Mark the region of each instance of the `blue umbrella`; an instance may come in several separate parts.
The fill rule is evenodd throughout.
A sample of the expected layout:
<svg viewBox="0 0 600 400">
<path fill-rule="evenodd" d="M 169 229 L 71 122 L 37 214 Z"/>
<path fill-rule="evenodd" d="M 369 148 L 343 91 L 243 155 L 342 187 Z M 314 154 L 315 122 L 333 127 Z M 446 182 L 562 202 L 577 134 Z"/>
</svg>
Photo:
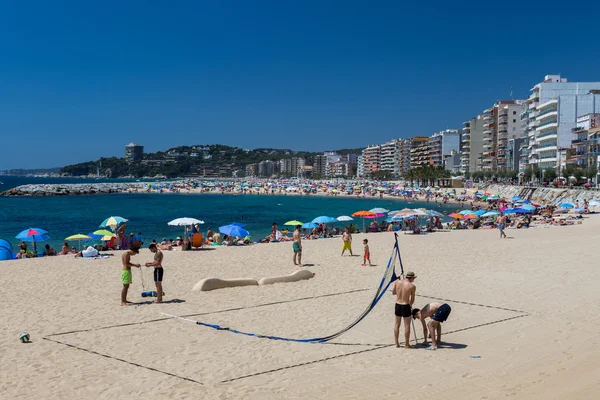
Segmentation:
<svg viewBox="0 0 600 400">
<path fill-rule="evenodd" d="M 331 223 L 337 221 L 337 219 L 331 217 L 325 216 L 319 216 L 312 220 L 312 223 L 318 224 L 323 223 Z"/>
<path fill-rule="evenodd" d="M 219 227 L 220 232 L 229 236 L 233 236 L 244 237 L 249 235 L 249 232 L 245 229 L 237 225 L 228 225 Z"/>
<path fill-rule="evenodd" d="M 527 209 L 521 208 L 515 208 L 513 209 L 514 213 L 521 214 L 528 214 L 532 213 L 532 211 Z"/>
<path fill-rule="evenodd" d="M 499 215 L 499 212 L 495 211 L 492 210 L 492 211 L 487 212 L 481 215 L 481 217 L 490 217 L 494 216 Z"/>
<path fill-rule="evenodd" d="M 484 210 L 478 210 L 476 211 L 472 214 L 479 216 L 481 216 L 485 214 L 487 212 Z"/>
<path fill-rule="evenodd" d="M 48 240 L 49 236 L 47 235 L 47 231 L 39 228 L 29 228 L 17 234 L 16 238 L 24 241 L 35 242 Z"/>
<path fill-rule="evenodd" d="M 35 242 L 45 241 L 50 239 L 50 236 L 45 233 L 44 234 L 38 235 L 33 235 L 26 237 L 20 238 L 22 237 L 17 237 L 17 239 L 20 239 L 24 241 L 32 242 L 36 243 Z"/>
<path fill-rule="evenodd" d="M 521 208 L 526 210 L 533 211 L 537 208 L 532 205 L 528 204 L 525 204 L 521 206 Z"/>
<path fill-rule="evenodd" d="M 514 201 L 521 200 L 521 197 L 519 196 L 513 196 L 512 199 Z"/>
<path fill-rule="evenodd" d="M 562 203 L 561 205 L 560 203 L 560 208 L 574 208 L 574 205 L 570 203 Z"/>
<path fill-rule="evenodd" d="M 311 229 L 316 228 L 319 226 L 316 224 L 311 222 L 307 222 L 307 223 L 302 224 L 302 228 L 307 229 Z"/>
<path fill-rule="evenodd" d="M 95 234 L 92 232 L 91 232 L 86 235 L 90 237 L 90 239 L 83 240 L 84 242 L 91 241 L 99 241 L 103 236 L 104 235 L 99 235 Z"/>
<path fill-rule="evenodd" d="M 472 210 L 464 210 L 458 213 L 462 215 L 470 214 L 474 214 L 476 212 Z"/>
</svg>

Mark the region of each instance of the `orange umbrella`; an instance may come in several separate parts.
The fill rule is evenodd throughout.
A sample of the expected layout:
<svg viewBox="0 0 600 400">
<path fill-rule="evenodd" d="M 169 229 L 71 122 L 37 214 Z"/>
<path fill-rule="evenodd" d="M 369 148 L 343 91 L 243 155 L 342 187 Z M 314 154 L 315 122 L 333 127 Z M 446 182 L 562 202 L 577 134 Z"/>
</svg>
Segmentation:
<svg viewBox="0 0 600 400">
<path fill-rule="evenodd" d="M 363 225 L 363 231 L 365 230 L 364 217 L 369 216 L 369 217 L 373 217 L 377 215 L 377 214 L 374 213 L 369 211 L 363 210 L 359 211 L 358 211 L 352 214 L 353 217 L 362 217 Z"/>
<path fill-rule="evenodd" d="M 478 219 L 479 217 L 477 215 L 473 214 L 468 214 L 464 215 L 464 218 L 467 219 Z"/>
<path fill-rule="evenodd" d="M 457 219 L 464 219 L 465 217 L 461 214 L 456 213 L 452 213 L 447 216 Z"/>
<path fill-rule="evenodd" d="M 363 210 L 362 211 L 358 211 L 352 214 L 353 217 L 360 217 L 371 216 L 375 216 L 376 214 L 372 212 Z"/>
</svg>

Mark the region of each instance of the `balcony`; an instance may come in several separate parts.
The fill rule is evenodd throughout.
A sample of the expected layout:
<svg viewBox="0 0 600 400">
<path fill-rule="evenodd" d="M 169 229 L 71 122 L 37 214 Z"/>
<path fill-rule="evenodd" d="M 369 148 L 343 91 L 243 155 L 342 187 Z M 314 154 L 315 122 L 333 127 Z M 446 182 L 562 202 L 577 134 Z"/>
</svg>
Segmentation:
<svg viewBox="0 0 600 400">
<path fill-rule="evenodd" d="M 547 101 L 538 105 L 537 108 L 539 112 L 540 110 L 540 116 L 545 108 L 554 108 L 556 109 L 558 104 L 558 100 L 557 99 L 553 99 L 548 101 Z"/>
<path fill-rule="evenodd" d="M 544 144 L 539 146 L 538 148 L 538 152 L 544 152 L 552 150 L 552 151 L 556 151 L 557 149 L 557 143 L 555 142 L 551 142 L 549 143 L 544 143 Z"/>
<path fill-rule="evenodd" d="M 557 136 L 557 131 L 555 130 L 549 130 L 551 131 L 546 131 L 542 133 L 538 133 L 535 137 L 536 137 L 536 140 L 540 141 L 541 139 L 553 136 Z"/>
<path fill-rule="evenodd" d="M 555 119 L 558 117 L 558 113 L 557 109 L 547 109 L 543 111 L 542 111 L 537 118 L 538 122 L 539 121 L 554 117 Z"/>
<path fill-rule="evenodd" d="M 536 127 L 538 123 L 536 122 L 538 121 L 531 121 L 527 124 L 528 128 L 532 129 Z"/>
<path fill-rule="evenodd" d="M 536 127 L 537 132 L 548 129 L 553 129 L 551 128 L 557 129 L 558 127 L 558 122 L 555 120 L 550 120 L 550 121 L 539 124 L 538 123 L 537 129 Z"/>
</svg>

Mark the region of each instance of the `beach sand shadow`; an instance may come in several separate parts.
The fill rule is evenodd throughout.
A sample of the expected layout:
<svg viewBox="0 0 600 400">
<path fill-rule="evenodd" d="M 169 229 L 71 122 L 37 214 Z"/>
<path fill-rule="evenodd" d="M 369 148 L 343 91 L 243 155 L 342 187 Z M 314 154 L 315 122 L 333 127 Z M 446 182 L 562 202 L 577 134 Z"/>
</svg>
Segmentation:
<svg viewBox="0 0 600 400">
<path fill-rule="evenodd" d="M 159 304 L 172 304 L 183 303 L 186 301 L 182 299 L 171 299 L 169 300 L 165 300 L 164 299 L 162 303 Z M 139 302 L 131 303 L 130 306 L 138 306 L 156 304 L 154 301 L 141 301 L 143 302 Z"/>
<path fill-rule="evenodd" d="M 464 344 L 448 342 L 442 341 L 442 342 L 438 344 L 438 349 L 464 349 L 468 347 L 468 345 Z M 430 342 L 426 345 L 419 343 L 417 345 L 413 345 L 413 347 L 420 349 L 425 349 L 429 347 L 430 346 Z"/>
</svg>

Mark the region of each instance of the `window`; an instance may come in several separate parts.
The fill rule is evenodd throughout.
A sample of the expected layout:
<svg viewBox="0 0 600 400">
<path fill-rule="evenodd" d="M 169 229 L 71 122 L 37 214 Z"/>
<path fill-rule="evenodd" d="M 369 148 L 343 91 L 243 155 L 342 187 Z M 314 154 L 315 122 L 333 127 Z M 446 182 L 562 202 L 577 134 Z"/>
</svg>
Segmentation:
<svg viewBox="0 0 600 400">
<path fill-rule="evenodd" d="M 513 123 L 516 123 L 516 119 L 513 119 Z"/>
<path fill-rule="evenodd" d="M 516 111 L 513 111 L 513 115 L 516 115 Z"/>
</svg>

